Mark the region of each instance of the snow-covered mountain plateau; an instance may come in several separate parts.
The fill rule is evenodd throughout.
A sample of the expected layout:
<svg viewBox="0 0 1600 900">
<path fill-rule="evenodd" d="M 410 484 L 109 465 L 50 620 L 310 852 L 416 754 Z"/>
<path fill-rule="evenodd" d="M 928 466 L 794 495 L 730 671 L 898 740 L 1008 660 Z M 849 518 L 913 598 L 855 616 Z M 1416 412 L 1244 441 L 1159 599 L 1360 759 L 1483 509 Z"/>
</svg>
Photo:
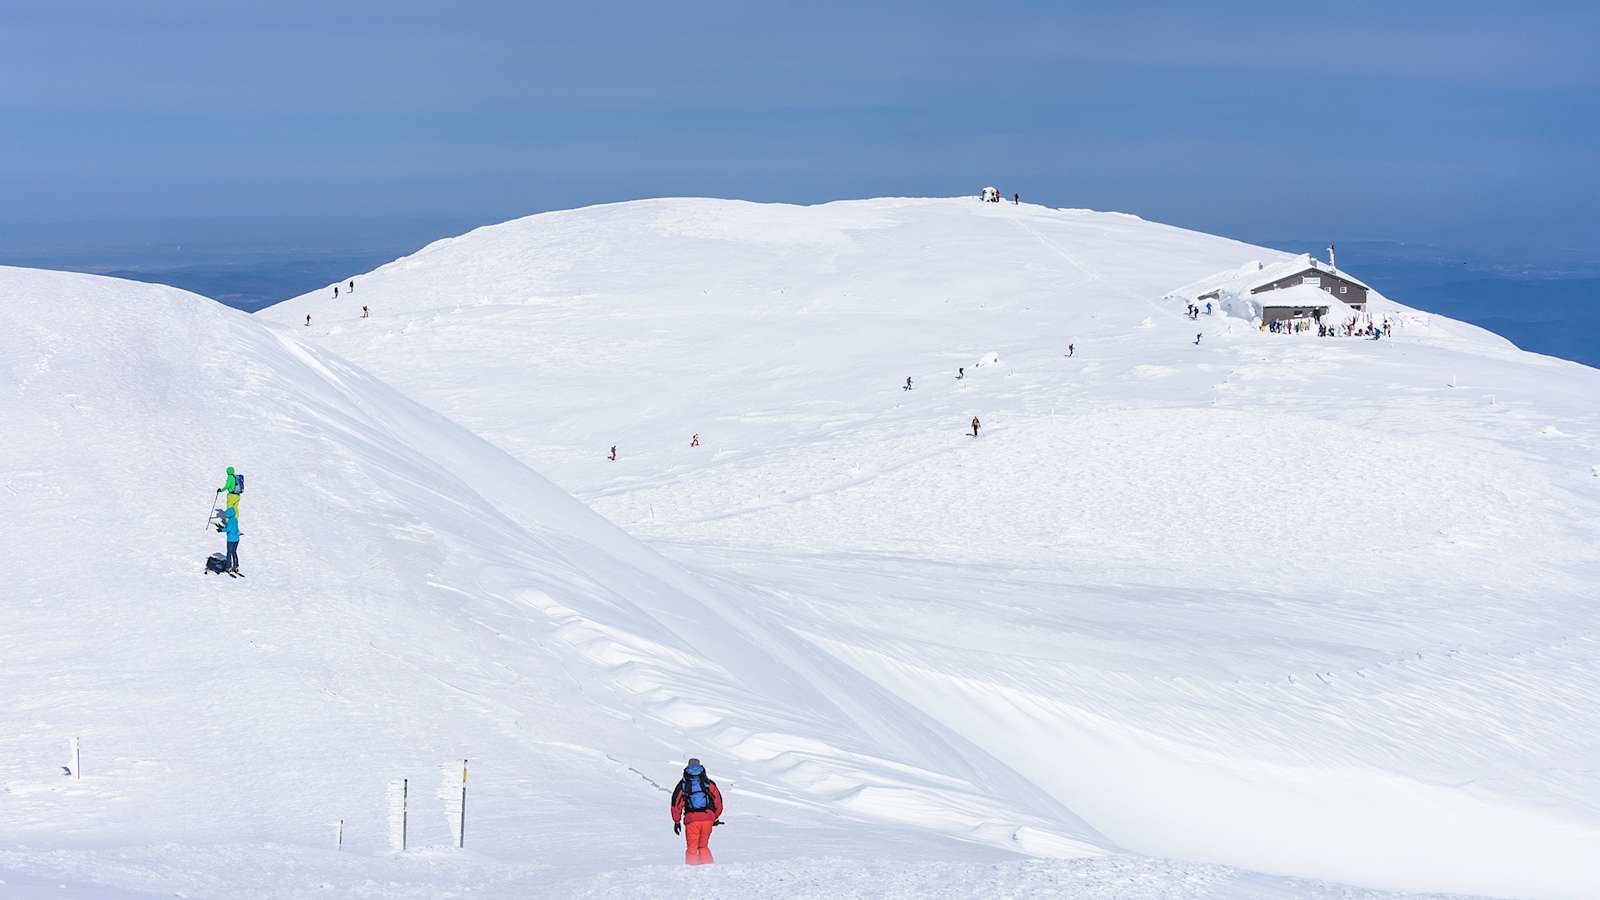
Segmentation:
<svg viewBox="0 0 1600 900">
<path fill-rule="evenodd" d="M 477 230 L 251 316 L 175 289 L 89 276 L 0 268 L 0 585 L 0 897 L 850 897 L 1376 897 L 1398 892 L 1570 899 L 1600 895 L 1600 371 L 1524 352 L 1484 330 L 1406 307 L 1375 282 L 1363 308 L 1331 302 L 1324 329 L 1261 327 L 1262 303 L 1228 302 L 1191 314 L 1197 285 L 1297 267 L 1291 255 L 1116 214 L 960 199 L 853 200 L 810 207 L 696 199 L 642 201 L 543 214 Z M 667 799 L 688 756 L 702 758 L 728 801 L 712 867 L 683 867 Z M 241 577 L 201 571 L 224 537 L 206 522 L 229 464 L 248 476 L 239 504 Z M 404 783 L 406 850 L 397 850 Z"/>
</svg>

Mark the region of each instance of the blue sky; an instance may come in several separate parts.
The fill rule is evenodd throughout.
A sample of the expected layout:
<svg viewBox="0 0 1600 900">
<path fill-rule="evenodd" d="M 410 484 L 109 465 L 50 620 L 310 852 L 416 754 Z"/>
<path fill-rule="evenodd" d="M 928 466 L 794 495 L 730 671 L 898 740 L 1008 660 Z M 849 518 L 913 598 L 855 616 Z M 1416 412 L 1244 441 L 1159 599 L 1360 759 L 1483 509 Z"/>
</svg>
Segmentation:
<svg viewBox="0 0 1600 900">
<path fill-rule="evenodd" d="M 806 202 L 863 195 L 968 193 L 989 182 L 1052 205 L 1118 209 L 1237 236 L 1415 240 L 1596 255 L 1600 199 L 1600 3 L 1474 4 L 1432 2 L 1248 3 L 475 3 L 0 0 L 0 223 L 162 222 L 220 217 L 291 221 L 392 217 L 474 223 L 554 208 L 637 196 L 699 194 Z"/>
</svg>

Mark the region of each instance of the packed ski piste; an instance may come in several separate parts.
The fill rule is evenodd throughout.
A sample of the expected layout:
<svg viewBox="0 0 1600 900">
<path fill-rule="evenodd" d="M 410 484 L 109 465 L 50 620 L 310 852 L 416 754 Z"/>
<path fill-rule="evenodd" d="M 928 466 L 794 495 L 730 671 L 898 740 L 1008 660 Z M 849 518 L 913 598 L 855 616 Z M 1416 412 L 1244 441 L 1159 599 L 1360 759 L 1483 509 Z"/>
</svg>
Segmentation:
<svg viewBox="0 0 1600 900">
<path fill-rule="evenodd" d="M 1600 371 L 1524 352 L 1484 330 L 1404 306 L 1359 277 L 1360 258 L 1297 256 L 1114 213 L 1046 208 L 987 187 L 979 198 L 861 200 L 806 206 L 698 199 L 636 201 L 542 214 L 475 230 L 251 315 L 173 288 L 86 275 L 0 267 L 5 602 L 0 630 L 0 897 L 416 897 L 1594 897 L 1600 889 L 1600 781 L 1593 764 L 1600 695 Z M 192 530 L 203 491 L 212 490 L 205 533 Z"/>
</svg>

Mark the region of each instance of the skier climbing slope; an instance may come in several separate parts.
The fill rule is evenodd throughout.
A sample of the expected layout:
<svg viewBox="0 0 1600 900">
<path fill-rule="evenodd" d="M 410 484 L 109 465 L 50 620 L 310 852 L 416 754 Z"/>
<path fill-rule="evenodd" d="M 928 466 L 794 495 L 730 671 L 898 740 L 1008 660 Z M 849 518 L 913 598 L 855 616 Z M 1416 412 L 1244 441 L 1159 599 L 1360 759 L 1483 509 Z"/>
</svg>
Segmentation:
<svg viewBox="0 0 1600 900">
<path fill-rule="evenodd" d="M 699 759 L 691 758 L 687 762 L 681 778 L 673 790 L 670 805 L 674 834 L 685 832 L 685 864 L 690 865 L 711 864 L 715 861 L 708 845 L 714 827 L 719 821 L 724 809 L 722 794 L 715 781 L 709 777 Z"/>
</svg>

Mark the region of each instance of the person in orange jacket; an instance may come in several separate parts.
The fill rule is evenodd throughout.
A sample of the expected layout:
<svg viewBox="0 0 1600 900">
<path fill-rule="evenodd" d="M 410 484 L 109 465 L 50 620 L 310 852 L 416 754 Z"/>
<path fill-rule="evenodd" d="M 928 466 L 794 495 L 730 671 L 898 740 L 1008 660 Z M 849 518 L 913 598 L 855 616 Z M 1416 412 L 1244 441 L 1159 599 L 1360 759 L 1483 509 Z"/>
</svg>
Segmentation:
<svg viewBox="0 0 1600 900">
<path fill-rule="evenodd" d="M 709 778 L 699 759 L 689 758 L 681 779 L 672 792 L 671 809 L 675 834 L 684 834 L 686 842 L 685 862 L 688 866 L 715 863 L 708 844 L 714 826 L 720 824 L 720 817 L 723 811 L 723 800 L 716 783 Z"/>
</svg>

